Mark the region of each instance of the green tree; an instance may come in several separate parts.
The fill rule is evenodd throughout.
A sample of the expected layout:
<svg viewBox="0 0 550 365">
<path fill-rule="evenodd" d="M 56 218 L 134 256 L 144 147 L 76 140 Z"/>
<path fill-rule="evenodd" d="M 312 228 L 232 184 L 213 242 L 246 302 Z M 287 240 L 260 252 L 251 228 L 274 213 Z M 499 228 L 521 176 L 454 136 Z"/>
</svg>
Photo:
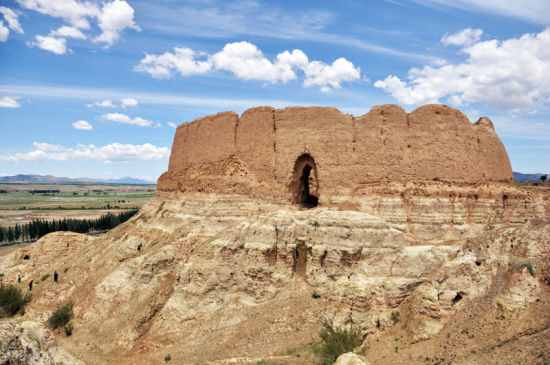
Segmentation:
<svg viewBox="0 0 550 365">
<path fill-rule="evenodd" d="M 546 173 L 544 176 L 543 174 L 540 178 L 543 184 L 547 178 L 547 177 Z"/>
</svg>

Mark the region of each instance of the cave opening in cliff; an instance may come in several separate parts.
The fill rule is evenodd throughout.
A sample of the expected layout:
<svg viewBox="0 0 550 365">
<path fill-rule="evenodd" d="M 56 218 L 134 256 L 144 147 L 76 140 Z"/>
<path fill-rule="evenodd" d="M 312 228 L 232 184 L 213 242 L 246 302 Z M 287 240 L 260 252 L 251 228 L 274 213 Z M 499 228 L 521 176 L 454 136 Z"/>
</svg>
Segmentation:
<svg viewBox="0 0 550 365">
<path fill-rule="evenodd" d="M 294 166 L 292 181 L 290 185 L 290 190 L 293 195 L 293 203 L 306 208 L 312 208 L 317 206 L 319 201 L 318 196 L 319 185 L 318 181 L 316 164 L 313 158 L 308 154 L 304 154 L 297 159 Z"/>
</svg>

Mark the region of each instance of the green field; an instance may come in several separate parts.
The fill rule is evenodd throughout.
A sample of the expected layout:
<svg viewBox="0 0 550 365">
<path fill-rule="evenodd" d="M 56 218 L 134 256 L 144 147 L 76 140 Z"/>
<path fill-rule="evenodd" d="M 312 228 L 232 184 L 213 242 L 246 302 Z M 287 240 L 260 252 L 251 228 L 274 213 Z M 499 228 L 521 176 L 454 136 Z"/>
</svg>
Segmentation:
<svg viewBox="0 0 550 365">
<path fill-rule="evenodd" d="M 0 184 L 0 225 L 5 226 L 28 222 L 34 219 L 42 219 L 85 218 L 89 219 L 96 218 L 108 212 L 117 213 L 126 209 L 139 208 L 149 200 L 154 195 L 155 185 L 85 185 L 81 184 L 71 185 L 45 184 Z"/>
</svg>

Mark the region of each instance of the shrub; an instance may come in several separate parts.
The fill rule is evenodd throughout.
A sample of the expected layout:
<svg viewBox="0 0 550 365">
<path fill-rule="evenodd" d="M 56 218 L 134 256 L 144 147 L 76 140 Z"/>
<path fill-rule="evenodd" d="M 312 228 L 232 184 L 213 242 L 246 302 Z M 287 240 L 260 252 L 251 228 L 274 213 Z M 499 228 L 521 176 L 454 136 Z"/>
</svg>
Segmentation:
<svg viewBox="0 0 550 365">
<path fill-rule="evenodd" d="M 52 314 L 48 320 L 48 324 L 50 325 L 52 329 L 56 329 L 57 327 L 66 325 L 69 321 L 72 315 L 73 302 L 72 301 L 62 306 L 57 308 Z"/>
<path fill-rule="evenodd" d="M 315 290 L 312 294 L 312 298 L 317 299 L 321 297 Z"/>
<path fill-rule="evenodd" d="M 325 365 L 332 365 L 340 355 L 352 351 L 362 343 L 360 331 L 352 327 L 350 328 L 334 328 L 332 323 L 325 319 L 323 322 L 323 327 L 319 333 L 321 340 L 320 344 L 315 345 L 313 349 L 315 353 Z"/>
<path fill-rule="evenodd" d="M 164 360 L 166 363 L 170 361 L 171 359 L 171 355 L 169 354 L 165 356 Z"/>
<path fill-rule="evenodd" d="M 63 327 L 66 335 L 71 337 L 72 333 L 74 327 L 72 323 L 69 323 Z"/>
<path fill-rule="evenodd" d="M 46 274 L 42 276 L 40 280 L 41 281 L 43 282 L 47 280 L 50 275 L 51 274 Z"/>
<path fill-rule="evenodd" d="M 400 312 L 398 311 L 394 311 L 396 312 L 391 312 L 391 318 L 394 324 L 398 323 L 400 320 Z"/>
<path fill-rule="evenodd" d="M 4 313 L 8 315 L 15 315 L 18 311 L 22 311 L 24 314 L 24 307 L 32 298 L 31 294 L 23 295 L 21 289 L 13 285 L 10 285 L 6 287 L 0 287 L 0 305 Z"/>
<path fill-rule="evenodd" d="M 535 271 L 531 263 L 530 262 L 526 262 L 519 265 L 517 270 L 520 271 L 524 268 L 527 268 L 530 274 L 534 277 L 535 275 Z"/>
</svg>

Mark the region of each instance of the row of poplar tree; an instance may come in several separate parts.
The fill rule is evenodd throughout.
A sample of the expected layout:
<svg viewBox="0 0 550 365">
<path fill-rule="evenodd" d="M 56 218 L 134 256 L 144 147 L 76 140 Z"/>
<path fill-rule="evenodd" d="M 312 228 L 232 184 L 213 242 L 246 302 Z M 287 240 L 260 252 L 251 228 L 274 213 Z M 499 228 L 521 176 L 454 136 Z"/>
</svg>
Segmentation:
<svg viewBox="0 0 550 365">
<path fill-rule="evenodd" d="M 37 219 L 27 223 L 6 227 L 0 227 L 0 242 L 10 242 L 32 240 L 38 239 L 46 234 L 57 231 L 70 231 L 80 233 L 87 233 L 108 230 L 130 219 L 133 215 L 137 213 L 138 209 L 132 209 L 117 214 L 109 213 L 103 215 L 97 219 L 76 219 L 68 218 L 48 221 Z"/>
</svg>

